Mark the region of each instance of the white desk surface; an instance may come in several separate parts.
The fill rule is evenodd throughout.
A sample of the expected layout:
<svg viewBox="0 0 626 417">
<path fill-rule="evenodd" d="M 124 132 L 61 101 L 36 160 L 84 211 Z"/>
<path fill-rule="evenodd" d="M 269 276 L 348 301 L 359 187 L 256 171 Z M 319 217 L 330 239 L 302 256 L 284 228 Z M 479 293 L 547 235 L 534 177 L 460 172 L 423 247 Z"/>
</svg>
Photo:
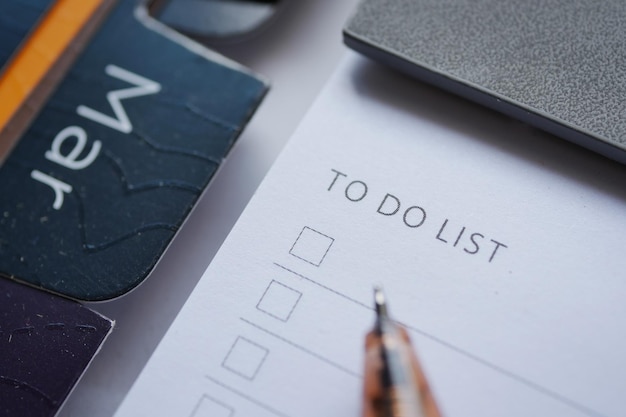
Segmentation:
<svg viewBox="0 0 626 417">
<path fill-rule="evenodd" d="M 272 85 L 271 90 L 234 148 L 228 159 L 152 274 L 137 290 L 119 299 L 110 302 L 94 304 L 90 307 L 116 321 L 115 329 L 59 413 L 59 417 L 110 417 L 115 411 L 220 246 L 269 168 L 336 66 L 345 48 L 342 43 L 341 28 L 356 6 L 357 0 L 291 0 L 273 25 L 255 39 L 242 44 L 223 46 L 216 48 L 225 55 L 247 66 L 270 80 Z"/>
</svg>

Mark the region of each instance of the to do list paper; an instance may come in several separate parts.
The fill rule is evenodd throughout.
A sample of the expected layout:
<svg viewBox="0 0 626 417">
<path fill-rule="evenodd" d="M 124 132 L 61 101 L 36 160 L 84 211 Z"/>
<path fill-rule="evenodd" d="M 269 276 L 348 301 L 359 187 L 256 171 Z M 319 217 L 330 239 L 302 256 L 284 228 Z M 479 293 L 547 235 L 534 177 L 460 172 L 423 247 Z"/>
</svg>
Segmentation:
<svg viewBox="0 0 626 417">
<path fill-rule="evenodd" d="M 625 168 L 498 115 L 405 78 L 349 53 L 271 170 L 118 411 L 117 416 L 258 417 L 356 416 L 360 415 L 364 333 L 373 325 L 372 286 L 382 284 L 390 301 L 391 314 L 407 327 L 445 416 L 621 416 L 624 412 L 623 392 L 626 385 L 626 272 Z"/>
</svg>

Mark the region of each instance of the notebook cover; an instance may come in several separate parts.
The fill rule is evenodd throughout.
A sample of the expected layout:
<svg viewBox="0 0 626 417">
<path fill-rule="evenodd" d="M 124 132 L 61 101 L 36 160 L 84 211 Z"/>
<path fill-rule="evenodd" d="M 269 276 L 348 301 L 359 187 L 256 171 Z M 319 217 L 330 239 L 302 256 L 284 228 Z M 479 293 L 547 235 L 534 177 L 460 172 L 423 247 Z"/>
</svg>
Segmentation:
<svg viewBox="0 0 626 417">
<path fill-rule="evenodd" d="M 2 36 L 0 36 L 0 70 L 9 60 L 30 32 L 36 25 L 50 5 L 54 0 L 24 0 L 20 1 L 4 1 L 0 2 L 0 25 Z"/>
<path fill-rule="evenodd" d="M 538 2 L 474 0 L 364 0 L 344 30 L 344 42 L 352 48 L 420 79 L 521 120 L 626 164 L 626 42 L 626 9 L 622 0 L 555 0 Z"/>
<path fill-rule="evenodd" d="M 0 275 L 27 282 L 32 285 L 79 300 L 105 300 L 121 295 L 138 285 L 151 271 L 197 201 L 267 91 L 266 83 L 239 66 L 187 39 L 148 17 L 143 6 L 134 1 L 123 0 L 118 2 L 17 144 L 0 169 Z M 0 26 L 0 35 L 9 28 Z M 14 3 L 22 0 L 3 0 Z"/>
<path fill-rule="evenodd" d="M 113 323 L 108 319 L 75 302 L 5 279 L 0 279 L 0 417 L 45 417 L 54 416 L 92 359 L 111 330 Z"/>
</svg>

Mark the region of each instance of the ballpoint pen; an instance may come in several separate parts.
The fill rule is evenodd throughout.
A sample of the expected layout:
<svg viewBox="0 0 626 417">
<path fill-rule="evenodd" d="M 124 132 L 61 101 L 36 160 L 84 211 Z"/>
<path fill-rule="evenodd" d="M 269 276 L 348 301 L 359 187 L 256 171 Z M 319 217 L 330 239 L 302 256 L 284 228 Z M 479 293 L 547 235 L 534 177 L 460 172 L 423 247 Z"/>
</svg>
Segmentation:
<svg viewBox="0 0 626 417">
<path fill-rule="evenodd" d="M 390 319 L 384 294 L 380 288 L 374 288 L 374 295 L 376 319 L 374 328 L 366 335 L 365 350 L 364 400 L 363 409 L 363 417 L 441 417 L 441 416 L 424 374 L 414 353 L 406 330 Z"/>
</svg>

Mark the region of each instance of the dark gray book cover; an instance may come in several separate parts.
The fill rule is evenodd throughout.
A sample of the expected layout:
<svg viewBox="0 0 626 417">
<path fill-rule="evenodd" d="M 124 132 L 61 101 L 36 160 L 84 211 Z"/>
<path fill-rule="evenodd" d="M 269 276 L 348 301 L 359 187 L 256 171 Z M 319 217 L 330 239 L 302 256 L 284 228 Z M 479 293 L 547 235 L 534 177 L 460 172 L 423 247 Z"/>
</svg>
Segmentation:
<svg viewBox="0 0 626 417">
<path fill-rule="evenodd" d="M 344 39 L 350 47 L 427 82 L 514 117 L 626 164 L 626 4 L 620 0 L 552 0 L 548 1 L 436 0 L 364 0 L 345 28 Z"/>
</svg>

